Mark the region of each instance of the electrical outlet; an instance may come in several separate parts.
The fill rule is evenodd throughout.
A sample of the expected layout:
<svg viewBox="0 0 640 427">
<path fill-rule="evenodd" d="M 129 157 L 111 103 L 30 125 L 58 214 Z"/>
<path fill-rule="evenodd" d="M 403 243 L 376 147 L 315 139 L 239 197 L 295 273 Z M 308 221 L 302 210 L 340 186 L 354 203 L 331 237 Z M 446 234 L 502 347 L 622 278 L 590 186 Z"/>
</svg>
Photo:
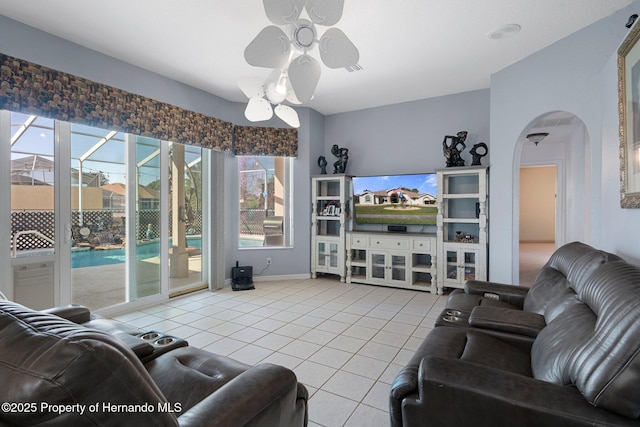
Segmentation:
<svg viewBox="0 0 640 427">
<path fill-rule="evenodd" d="M 271 257 L 272 256 L 267 256 L 267 265 L 271 265 L 272 260 Z"/>
</svg>

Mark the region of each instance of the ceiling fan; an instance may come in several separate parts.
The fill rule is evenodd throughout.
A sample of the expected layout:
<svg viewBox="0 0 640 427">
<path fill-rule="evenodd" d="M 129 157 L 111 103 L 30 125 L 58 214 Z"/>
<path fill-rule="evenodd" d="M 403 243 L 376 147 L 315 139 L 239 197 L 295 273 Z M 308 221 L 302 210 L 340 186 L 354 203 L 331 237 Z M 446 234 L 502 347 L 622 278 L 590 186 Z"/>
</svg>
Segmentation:
<svg viewBox="0 0 640 427">
<path fill-rule="evenodd" d="M 333 26 L 341 19 L 345 0 L 263 0 L 266 15 L 273 24 L 264 28 L 249 44 L 245 49 L 244 56 L 247 63 L 253 66 L 274 69 L 265 80 L 249 79 L 239 82 L 239 86 L 249 99 L 245 112 L 246 118 L 251 121 L 259 121 L 271 119 L 275 110 L 276 115 L 289 125 L 296 128 L 300 125 L 298 116 L 294 109 L 282 103 L 301 104 L 312 99 L 321 75 L 321 67 L 319 61 L 309 54 L 317 46 L 322 62 L 331 69 L 344 68 L 352 72 L 362 68 L 358 65 L 359 53 L 357 48 L 339 28 L 328 28 L 319 39 L 316 26 Z M 304 8 L 309 19 L 301 17 Z"/>
</svg>

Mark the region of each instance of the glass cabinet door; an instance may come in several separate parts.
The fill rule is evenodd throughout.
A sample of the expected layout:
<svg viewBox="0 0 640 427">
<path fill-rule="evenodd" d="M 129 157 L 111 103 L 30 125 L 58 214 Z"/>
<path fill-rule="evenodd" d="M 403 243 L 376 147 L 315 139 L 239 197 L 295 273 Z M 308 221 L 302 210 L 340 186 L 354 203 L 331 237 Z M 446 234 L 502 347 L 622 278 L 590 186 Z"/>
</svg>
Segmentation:
<svg viewBox="0 0 640 427">
<path fill-rule="evenodd" d="M 470 250 L 461 248 L 451 249 L 446 251 L 446 280 L 462 284 L 468 280 L 474 280 L 477 276 L 477 257 L 478 251 L 474 249 Z"/>
<path fill-rule="evenodd" d="M 329 243 L 329 267 L 333 268 L 337 268 L 339 264 L 338 263 L 338 243 Z"/>
<path fill-rule="evenodd" d="M 318 266 L 321 267 L 326 267 L 327 249 L 327 243 L 323 242 L 318 242 L 317 256 L 317 260 L 316 261 Z"/>
<path fill-rule="evenodd" d="M 391 275 L 390 280 L 393 281 L 405 282 L 406 280 L 407 261 L 407 257 L 403 255 L 391 255 Z"/>
<path fill-rule="evenodd" d="M 386 254 L 382 253 L 371 253 L 371 276 L 372 278 L 384 280 L 385 279 L 386 265 Z"/>
<path fill-rule="evenodd" d="M 446 279 L 454 281 L 459 281 L 458 255 L 458 250 L 446 250 Z"/>
<path fill-rule="evenodd" d="M 476 277 L 476 251 L 463 251 L 462 255 L 464 259 L 464 275 L 463 280 L 465 281 L 470 280 L 474 280 Z"/>
<path fill-rule="evenodd" d="M 339 242 L 327 242 L 321 241 L 317 242 L 316 265 L 324 271 L 328 271 L 328 269 L 335 269 L 339 267 Z"/>
</svg>

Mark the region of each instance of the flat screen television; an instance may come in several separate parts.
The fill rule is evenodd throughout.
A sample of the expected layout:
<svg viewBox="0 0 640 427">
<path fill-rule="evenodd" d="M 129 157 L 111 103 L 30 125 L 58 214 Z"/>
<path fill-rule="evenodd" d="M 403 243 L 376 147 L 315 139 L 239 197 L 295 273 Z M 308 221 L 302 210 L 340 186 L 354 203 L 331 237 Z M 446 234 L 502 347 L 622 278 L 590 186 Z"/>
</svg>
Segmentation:
<svg viewBox="0 0 640 427">
<path fill-rule="evenodd" d="M 353 178 L 354 194 L 355 220 L 357 224 L 408 225 L 435 225 L 437 212 L 436 200 L 437 190 L 437 173 L 424 173 L 419 174 L 382 175 L 374 176 L 358 176 Z"/>
</svg>

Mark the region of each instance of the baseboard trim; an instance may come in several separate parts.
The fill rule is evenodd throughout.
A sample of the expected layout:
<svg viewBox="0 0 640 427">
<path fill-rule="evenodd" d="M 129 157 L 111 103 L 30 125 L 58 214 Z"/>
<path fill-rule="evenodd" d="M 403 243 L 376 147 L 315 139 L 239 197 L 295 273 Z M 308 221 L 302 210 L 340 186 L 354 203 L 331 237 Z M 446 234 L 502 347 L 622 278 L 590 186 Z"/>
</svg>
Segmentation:
<svg viewBox="0 0 640 427">
<path fill-rule="evenodd" d="M 309 273 L 303 274 L 280 275 L 260 276 L 253 276 L 253 282 L 268 282 L 288 280 L 302 280 L 311 278 Z M 231 278 L 225 278 L 225 287 L 231 287 Z"/>
</svg>

